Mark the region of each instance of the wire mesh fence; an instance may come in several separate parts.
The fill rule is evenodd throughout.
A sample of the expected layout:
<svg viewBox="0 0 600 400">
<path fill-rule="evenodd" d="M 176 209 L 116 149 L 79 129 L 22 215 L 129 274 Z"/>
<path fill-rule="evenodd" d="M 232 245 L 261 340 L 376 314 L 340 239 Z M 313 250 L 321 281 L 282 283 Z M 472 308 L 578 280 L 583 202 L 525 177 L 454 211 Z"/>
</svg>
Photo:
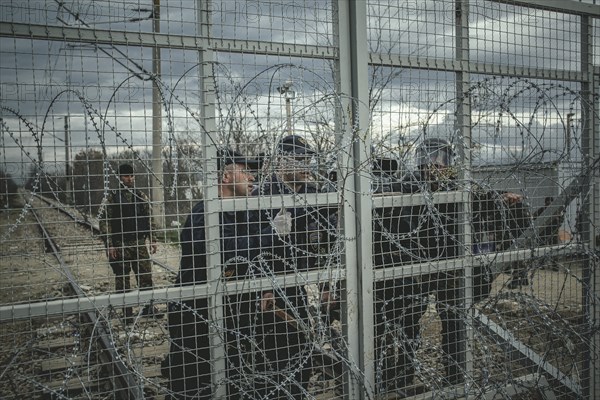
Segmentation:
<svg viewBox="0 0 600 400">
<path fill-rule="evenodd" d="M 599 7 L 592 2 L 486 1 L 197 1 L 121 0 L 117 1 L 3 2 L 0 6 L 1 79 L 0 232 L 0 397 L 10 399 L 397 399 L 401 398 L 592 399 L 600 392 L 598 369 L 599 221 Z"/>
</svg>

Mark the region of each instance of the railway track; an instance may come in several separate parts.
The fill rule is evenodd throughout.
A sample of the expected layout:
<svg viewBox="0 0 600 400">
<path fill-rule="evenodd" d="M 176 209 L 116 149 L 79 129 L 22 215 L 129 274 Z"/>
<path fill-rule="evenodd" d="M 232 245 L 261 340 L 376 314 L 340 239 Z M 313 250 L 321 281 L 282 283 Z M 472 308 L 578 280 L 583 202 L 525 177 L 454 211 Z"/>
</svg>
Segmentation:
<svg viewBox="0 0 600 400">
<path fill-rule="evenodd" d="M 168 338 L 165 320 L 156 320 L 137 317 L 132 325 L 123 325 L 120 310 L 110 307 L 98 308 L 88 315 L 61 313 L 56 307 L 47 311 L 47 316 L 0 324 L 0 345 L 4 346 L 0 363 L 0 399 L 102 399 L 141 398 L 161 400 L 167 393 L 164 379 L 160 374 L 160 362 L 168 350 Z M 483 325 L 493 328 L 493 340 L 488 340 L 477 324 L 476 352 L 485 350 L 485 356 L 474 360 L 481 365 L 505 366 L 505 343 L 509 340 L 518 344 L 511 357 L 524 360 L 523 355 L 529 357 L 527 366 L 512 361 L 515 367 L 510 373 L 516 377 L 528 376 L 531 364 L 537 363 L 536 354 L 544 354 L 547 360 L 557 363 L 563 370 L 549 366 L 544 377 L 559 377 L 571 392 L 579 392 L 578 374 L 572 372 L 574 364 L 579 372 L 584 368 L 582 353 L 577 347 L 580 333 L 586 329 L 581 305 L 581 275 L 570 277 L 557 271 L 538 270 L 532 285 L 540 299 L 536 302 L 522 299 L 518 292 L 503 292 L 504 283 L 509 277 L 503 276 L 495 282 L 498 301 L 493 303 L 495 320 L 491 322 L 480 317 Z M 93 294 L 105 294 L 111 291 L 113 275 L 108 266 L 103 246 L 91 227 L 81 223 L 85 218 L 74 218 L 36 198 L 30 206 L 40 219 L 23 223 L 11 239 L 0 243 L 0 249 L 10 268 L 6 275 L 27 274 L 33 277 L 20 286 L 13 280 L 1 287 L 5 289 L 23 288 L 32 291 L 20 299 L 4 297 L 4 304 L 44 302 L 45 296 L 32 294 L 34 289 L 50 284 L 50 279 L 44 275 L 33 276 L 37 268 L 51 271 L 50 258 L 57 259 L 56 265 L 65 265 L 71 273 L 61 267 L 61 292 L 52 298 L 79 298 Z M 437 366 L 436 359 L 441 340 L 436 312 L 434 307 L 424 318 L 424 343 L 417 356 L 428 365 Z M 332 399 L 338 383 L 328 375 L 314 384 L 319 399 Z M 548 345 L 541 333 L 548 331 L 565 338 L 566 345 Z M 432 368 L 420 376 L 424 383 L 432 382 L 440 373 Z M 559 312 L 554 316 L 561 324 L 545 317 L 550 305 Z M 10 250 L 21 241 L 28 241 L 29 253 L 25 250 Z M 570 259 L 568 268 L 583 271 L 583 266 Z M 564 288 L 565 297 L 558 300 L 555 293 L 558 287 Z M 42 237 L 39 225 L 44 226 L 50 240 Z M 157 279 L 158 284 L 171 285 L 167 278 Z M 168 270 L 158 267 L 163 272 L 155 275 L 173 276 Z M 539 382 L 539 375 L 531 375 L 531 382 Z M 30 259 L 40 263 L 23 266 Z M 491 370 L 500 377 L 504 370 Z M 44 250 L 58 255 L 48 257 Z M 548 399 L 554 394 L 548 388 Z M 550 386 L 543 382 L 544 391 Z M 433 390 L 440 390 L 434 382 Z M 322 368 L 331 368 L 330 362 Z"/>
<path fill-rule="evenodd" d="M 118 372 L 115 381 L 116 386 L 115 390 L 119 395 L 128 398 L 141 398 L 141 394 L 135 380 L 135 376 L 130 372 L 125 364 L 120 357 L 105 323 L 102 318 L 98 318 L 95 312 L 90 312 L 79 315 L 79 322 L 84 326 L 88 325 L 96 327 L 99 361 L 104 365 L 109 366 Z M 78 297 L 84 297 L 85 293 L 73 276 L 69 267 L 62 258 L 61 253 L 55 238 L 50 235 L 40 217 L 36 211 L 32 209 L 33 214 L 38 223 L 44 237 L 47 249 L 53 253 L 59 263 L 65 275 L 69 282 L 70 286 Z M 66 372 L 63 376 L 68 376 L 72 375 L 73 369 L 70 364 L 75 364 L 78 360 L 74 360 L 65 364 L 68 368 Z M 53 384 L 59 391 L 64 392 L 65 388 L 60 384 Z M 66 381 L 64 378 L 61 383 Z"/>
<path fill-rule="evenodd" d="M 133 324 L 124 325 L 120 310 L 108 307 L 90 312 L 73 315 L 62 314 L 57 310 L 48 309 L 48 316 L 42 321 L 31 321 L 28 337 L 21 348 L 13 349 L 13 356 L 6 366 L 1 363 L 0 374 L 5 383 L 0 385 L 0 398 L 13 399 L 31 398 L 72 399 L 162 399 L 166 393 L 164 378 L 160 374 L 160 362 L 168 350 L 168 332 L 166 328 L 166 319 L 152 319 L 136 316 Z M 26 227 L 42 241 L 46 257 L 55 259 L 54 269 L 58 269 L 63 281 L 60 293 L 55 293 L 50 300 L 58 298 L 82 298 L 111 290 L 113 277 L 106 260 L 105 249 L 96 229 L 89 221 L 45 199 L 34 196 L 31 201 L 30 214 L 34 223 L 28 223 Z M 158 274 L 156 285 L 169 285 L 175 268 L 157 259 L 154 263 L 165 272 Z M 138 304 L 133 311 L 140 310 L 145 304 Z"/>
<path fill-rule="evenodd" d="M 168 351 L 168 333 L 165 320 L 154 320 L 138 316 L 132 325 L 123 324 L 121 309 L 104 309 L 94 312 L 73 316 L 60 315 L 48 321 L 37 333 L 38 341 L 31 346 L 41 353 L 33 369 L 38 372 L 35 378 L 37 389 L 49 394 L 54 398 L 83 399 L 122 399 L 162 399 L 167 394 L 166 383 L 160 372 L 160 363 Z M 102 262 L 107 264 L 103 245 L 98 237 L 98 230 L 85 218 L 47 199 L 36 197 L 31 209 L 44 237 L 46 251 L 53 253 L 68 284 L 68 290 L 63 290 L 64 297 L 83 297 L 91 293 L 97 293 L 112 276 L 104 274 L 103 282 L 99 282 L 97 274 L 84 273 L 87 262 L 82 261 L 82 254 L 91 255 L 98 252 Z M 156 259 L 155 264 L 171 276 L 174 268 Z M 327 370 L 331 369 L 335 360 L 330 360 Z M 330 359 L 324 355 L 318 360 Z M 142 309 L 142 303 L 136 309 Z"/>
<path fill-rule="evenodd" d="M 99 227 L 91 221 L 94 220 L 90 216 L 82 213 L 75 209 L 70 210 L 60 204 L 45 197 L 39 196 L 35 197 L 56 210 L 65 215 L 71 220 L 75 222 L 87 231 L 92 233 L 92 235 L 96 237 L 101 234 Z M 167 263 L 156 258 L 152 258 L 152 262 L 159 267 L 163 269 L 171 274 L 176 275 L 178 271 L 177 268 L 172 266 Z M 62 245 L 69 248 L 74 247 L 78 250 L 80 250 L 82 245 L 81 238 L 65 237 L 65 243 Z M 90 246 L 90 251 L 105 250 L 104 244 L 101 242 L 96 240 Z M 94 245 L 100 245 L 98 247 Z"/>
</svg>

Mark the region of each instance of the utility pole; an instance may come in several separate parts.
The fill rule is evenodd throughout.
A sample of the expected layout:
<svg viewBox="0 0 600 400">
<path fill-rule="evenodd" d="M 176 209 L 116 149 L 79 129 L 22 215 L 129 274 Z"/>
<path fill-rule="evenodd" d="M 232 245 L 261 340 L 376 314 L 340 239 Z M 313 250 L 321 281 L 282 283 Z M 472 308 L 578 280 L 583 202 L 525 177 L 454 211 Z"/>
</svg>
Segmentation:
<svg viewBox="0 0 600 400">
<path fill-rule="evenodd" d="M 570 158 L 571 146 L 571 125 L 573 122 L 574 113 L 569 113 L 567 114 L 566 125 L 566 139 L 565 137 L 566 142 L 566 146 L 565 146 L 567 154 L 568 159 Z"/>
<path fill-rule="evenodd" d="M 64 132 L 65 154 L 65 170 L 66 192 L 66 204 L 72 204 L 72 190 L 73 192 L 72 185 L 71 173 L 70 162 L 69 135 L 69 116 L 65 114 L 64 119 Z"/>
<path fill-rule="evenodd" d="M 159 229 L 165 228 L 164 211 L 164 201 L 162 151 L 162 109 L 161 98 L 158 84 L 161 74 L 161 49 L 156 44 L 153 48 L 152 67 L 153 77 L 152 81 L 153 89 L 152 137 L 152 170 L 153 174 L 151 178 L 153 211 L 154 218 Z M 153 0 L 153 9 L 152 13 L 153 21 L 153 34 L 160 33 L 160 0 Z"/>
<path fill-rule="evenodd" d="M 290 135 L 293 133 L 292 126 L 292 119 L 291 100 L 295 99 L 295 91 L 291 89 L 293 83 L 291 80 L 287 80 L 282 86 L 277 88 L 278 92 L 285 97 L 286 107 L 286 126 L 287 134 Z"/>
</svg>

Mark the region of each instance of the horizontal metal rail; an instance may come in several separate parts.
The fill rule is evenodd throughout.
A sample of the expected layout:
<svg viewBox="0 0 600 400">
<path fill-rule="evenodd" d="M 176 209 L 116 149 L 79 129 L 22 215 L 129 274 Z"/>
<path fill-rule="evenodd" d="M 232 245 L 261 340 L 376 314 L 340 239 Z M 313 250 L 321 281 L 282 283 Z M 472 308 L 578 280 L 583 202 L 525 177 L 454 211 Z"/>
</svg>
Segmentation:
<svg viewBox="0 0 600 400">
<path fill-rule="evenodd" d="M 82 312 L 94 311 L 99 308 L 111 306 L 120 307 L 153 301 L 158 302 L 178 301 L 199 298 L 205 298 L 215 294 L 218 286 L 223 286 L 223 293 L 248 292 L 256 292 L 277 287 L 283 288 L 309 284 L 316 284 L 330 281 L 332 272 L 327 270 L 316 270 L 310 272 L 286 275 L 279 275 L 268 278 L 254 278 L 250 280 L 205 283 L 196 285 L 145 290 L 135 290 L 125 293 L 113 293 L 93 296 L 88 294 L 85 298 L 64 299 L 21 304 L 7 305 L 0 307 L 0 322 L 7 321 L 13 321 L 55 315 L 76 314 Z M 339 270 L 336 279 L 345 280 L 345 270 Z"/>
</svg>

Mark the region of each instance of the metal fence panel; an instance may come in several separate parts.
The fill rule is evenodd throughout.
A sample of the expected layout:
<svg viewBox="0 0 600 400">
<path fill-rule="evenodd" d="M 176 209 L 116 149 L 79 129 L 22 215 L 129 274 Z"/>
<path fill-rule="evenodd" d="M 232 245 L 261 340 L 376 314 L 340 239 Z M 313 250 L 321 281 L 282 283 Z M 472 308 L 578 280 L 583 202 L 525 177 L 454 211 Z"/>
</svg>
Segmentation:
<svg viewBox="0 0 600 400">
<path fill-rule="evenodd" d="M 490 1 L 486 0 L 400 1 L 291 0 L 247 1 L 4 1 L 0 6 L 0 117 L 2 149 L 0 159 L 0 397 L 8 399 L 213 399 L 393 399 L 397 398 L 592 399 L 600 392 L 598 371 L 599 121 L 599 8 L 594 2 Z"/>
</svg>

